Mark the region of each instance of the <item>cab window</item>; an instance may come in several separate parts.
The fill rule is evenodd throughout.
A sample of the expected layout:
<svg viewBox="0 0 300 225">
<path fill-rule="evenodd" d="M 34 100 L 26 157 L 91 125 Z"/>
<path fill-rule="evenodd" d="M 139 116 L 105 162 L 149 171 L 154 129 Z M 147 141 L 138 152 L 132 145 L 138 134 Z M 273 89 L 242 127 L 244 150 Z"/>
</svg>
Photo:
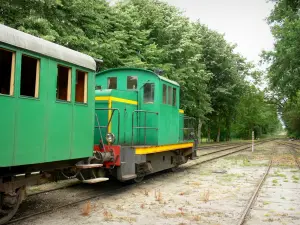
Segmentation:
<svg viewBox="0 0 300 225">
<path fill-rule="evenodd" d="M 76 102 L 81 103 L 87 103 L 87 73 L 79 70 L 76 70 L 76 93 L 75 98 Z"/>
<path fill-rule="evenodd" d="M 171 105 L 172 105 L 173 101 L 173 98 L 172 87 L 168 86 L 168 104 Z"/>
<path fill-rule="evenodd" d="M 1 49 L 0 50 L 0 94 L 5 95 L 13 95 L 14 78 L 15 60 L 15 53 Z"/>
<path fill-rule="evenodd" d="M 167 87 L 164 83 L 163 86 L 163 104 L 167 104 Z"/>
<path fill-rule="evenodd" d="M 144 103 L 154 103 L 154 87 L 155 89 L 154 83 L 148 83 L 144 85 Z"/>
<path fill-rule="evenodd" d="M 107 87 L 108 85 L 108 89 L 117 89 L 117 77 L 109 77 L 108 80 L 108 84 Z"/>
<path fill-rule="evenodd" d="M 137 85 L 138 77 L 136 76 L 128 76 L 127 79 L 127 88 L 128 90 L 137 89 Z"/>
<path fill-rule="evenodd" d="M 57 88 L 56 99 L 59 100 L 71 102 L 71 68 L 59 65 L 57 67 Z"/>
<path fill-rule="evenodd" d="M 176 106 L 176 88 L 173 88 L 173 106 Z"/>
<path fill-rule="evenodd" d="M 21 84 L 20 95 L 29 97 L 38 98 L 39 84 L 40 67 L 40 63 L 39 59 L 31 57 L 32 56 L 22 55 L 21 68 Z"/>
</svg>

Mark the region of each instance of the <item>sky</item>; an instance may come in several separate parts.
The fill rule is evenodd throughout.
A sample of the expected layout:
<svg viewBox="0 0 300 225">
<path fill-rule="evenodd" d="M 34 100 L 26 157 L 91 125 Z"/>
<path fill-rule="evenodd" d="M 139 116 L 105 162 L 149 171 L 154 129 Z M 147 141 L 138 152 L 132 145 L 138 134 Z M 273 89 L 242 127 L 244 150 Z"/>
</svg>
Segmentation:
<svg viewBox="0 0 300 225">
<path fill-rule="evenodd" d="M 267 3 L 266 0 L 163 0 L 175 6 L 184 11 L 184 14 L 192 20 L 195 21 L 199 19 L 202 24 L 206 24 L 209 28 L 217 31 L 225 35 L 226 40 L 237 45 L 236 51 L 240 53 L 250 61 L 254 62 L 257 66 L 259 61 L 262 50 L 272 50 L 274 41 L 268 25 L 266 19 L 270 13 L 273 7 L 273 3 Z"/>
</svg>

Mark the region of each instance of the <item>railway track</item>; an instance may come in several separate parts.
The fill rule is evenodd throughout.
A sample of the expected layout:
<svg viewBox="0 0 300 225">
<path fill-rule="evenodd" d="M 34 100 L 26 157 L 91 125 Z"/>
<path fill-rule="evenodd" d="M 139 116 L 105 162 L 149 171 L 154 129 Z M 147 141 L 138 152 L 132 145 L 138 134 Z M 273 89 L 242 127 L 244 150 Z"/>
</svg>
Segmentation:
<svg viewBox="0 0 300 225">
<path fill-rule="evenodd" d="M 223 144 L 211 145 L 207 145 L 201 146 L 201 145 L 197 148 L 200 150 L 211 149 L 230 146 L 235 146 L 243 144 L 249 144 L 251 143 L 247 143 L 243 142 L 244 143 L 229 143 Z"/>
<path fill-rule="evenodd" d="M 244 210 L 237 224 L 238 225 L 243 225 L 246 221 L 247 217 L 249 214 L 254 204 L 263 185 L 271 169 L 273 164 L 273 160 L 272 157 L 274 156 L 271 156 L 271 158 L 269 162 L 269 164 L 263 176 L 256 187 Z M 292 148 L 293 149 L 289 149 L 291 155 L 293 155 L 297 166 L 299 166 L 298 167 L 300 171 L 300 164 L 297 156 L 296 155 L 297 151 L 294 149 L 300 149 L 300 147 L 299 145 L 283 142 L 276 142 L 278 143 Z"/>
<path fill-rule="evenodd" d="M 253 205 L 261 189 L 266 178 L 267 177 L 272 166 L 272 158 L 269 163 L 268 167 L 265 172 L 259 183 L 255 189 L 255 190 L 252 195 L 247 204 L 245 209 L 244 209 L 243 213 L 238 222 L 237 225 L 243 225 L 246 220 L 247 216 L 250 212 Z"/>
<path fill-rule="evenodd" d="M 27 215 L 21 216 L 11 220 L 8 224 L 16 224 L 21 221 L 41 215 L 53 212 L 66 207 L 75 206 L 81 203 L 86 202 L 93 199 L 98 199 L 104 196 L 108 196 L 117 194 L 142 184 L 138 183 L 134 184 L 121 185 L 114 187 L 116 188 L 111 188 L 111 186 L 106 190 L 100 193 L 96 190 L 95 193 L 77 200 L 63 204 L 59 205 L 55 205 L 55 207 L 48 209 L 43 210 Z M 212 161 L 229 155 L 246 150 L 251 148 L 252 145 L 246 144 L 236 146 L 203 154 L 199 156 L 196 160 L 191 162 L 196 162 L 189 165 L 184 165 L 183 168 L 188 168 L 192 167 Z M 268 140 L 264 141 L 256 142 L 256 146 L 272 141 L 273 140 Z M 212 158 L 207 159 L 200 161 L 200 157 L 213 156 Z M 30 195 L 29 198 L 36 195 L 41 194 L 45 194 L 46 190 L 41 192 L 33 194 L 35 195 Z M 71 188 L 69 187 L 58 187 L 60 188 L 50 190 L 51 192 L 65 188 Z M 142 183 L 148 182 L 147 179 Z M 83 185 L 87 188 L 89 186 Z M 223 152 L 226 153 L 219 154 Z M 150 176 L 155 176 L 154 174 Z"/>
<path fill-rule="evenodd" d="M 35 192 L 28 194 L 28 196 L 32 196 L 42 194 L 51 192 L 63 189 L 68 188 L 82 184 L 75 178 L 74 177 L 74 182 L 70 184 L 64 186 L 53 188 L 52 188 L 45 190 L 37 192 Z M 207 153 L 201 154 L 198 156 L 201 157 L 212 155 L 216 153 L 222 152 L 233 149 L 243 146 L 246 146 L 250 144 L 248 144 L 242 143 L 244 144 L 237 144 L 234 146 L 229 145 L 230 146 L 230 147 L 223 149 Z M 228 145 L 222 144 L 223 145 L 218 145 L 223 147 L 228 146 Z M 249 148 L 248 146 L 247 148 Z M 76 182 L 77 181 L 79 182 Z"/>
</svg>

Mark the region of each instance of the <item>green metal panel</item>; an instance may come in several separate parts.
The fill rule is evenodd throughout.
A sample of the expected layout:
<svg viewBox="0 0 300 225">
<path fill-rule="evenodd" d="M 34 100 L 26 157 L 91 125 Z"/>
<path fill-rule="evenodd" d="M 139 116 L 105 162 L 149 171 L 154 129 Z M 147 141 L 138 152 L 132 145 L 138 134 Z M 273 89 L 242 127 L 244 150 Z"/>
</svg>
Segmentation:
<svg viewBox="0 0 300 225">
<path fill-rule="evenodd" d="M 94 125 L 95 123 L 95 127 L 102 126 L 107 126 L 108 122 L 108 111 L 100 110 L 96 110 L 95 114 L 96 112 L 98 119 L 99 120 L 95 119 Z M 106 143 L 105 138 L 105 136 L 107 132 L 107 128 L 101 128 L 101 130 L 98 128 L 94 128 L 94 144 L 96 144 L 97 145 L 101 139 L 101 134 L 104 142 L 105 143 Z M 96 109 L 98 108 L 107 109 L 108 107 L 108 101 L 96 101 L 95 103 Z M 98 96 L 97 94 L 96 96 Z M 99 125 L 98 123 L 99 121 Z"/>
<path fill-rule="evenodd" d="M 138 127 L 157 127 L 159 130 L 151 129 L 146 129 L 134 130 L 134 144 L 145 145 L 145 135 L 146 137 L 146 145 L 157 145 L 174 144 L 179 142 L 179 87 L 177 83 L 161 77 L 150 71 L 131 68 L 126 68 L 122 69 L 113 69 L 99 73 L 96 77 L 96 84 L 100 86 L 105 90 L 96 93 L 102 93 L 102 95 L 132 99 L 127 93 L 137 93 L 136 98 L 138 102 L 138 106 L 137 109 L 154 112 L 158 112 L 158 115 L 154 114 L 147 114 L 145 122 L 145 114 L 143 113 L 134 116 L 135 127 L 138 120 Z M 122 142 L 128 143 L 128 140 L 131 140 L 132 132 L 132 111 L 128 110 L 123 116 L 124 106 L 129 107 L 123 103 L 113 103 L 113 107 L 120 109 L 121 117 L 120 131 L 121 135 L 120 140 Z M 163 104 L 162 97 L 162 84 L 165 84 L 173 88 L 176 88 L 176 106 Z M 144 103 L 143 95 L 144 85 L 147 83 L 153 83 L 155 87 L 154 103 Z M 136 90 L 127 90 L 127 76 L 138 76 L 138 84 Z M 107 79 L 110 77 L 117 77 L 117 90 L 107 90 Z M 113 131 L 116 135 L 117 129 L 114 125 L 114 121 L 117 119 L 116 114 L 113 119 Z M 124 115 L 124 122 L 122 121 Z"/>
<path fill-rule="evenodd" d="M 179 142 L 183 142 L 184 138 L 184 130 L 183 132 L 184 124 L 184 114 L 179 113 Z"/>
<path fill-rule="evenodd" d="M 15 139 L 14 160 L 13 165 L 31 164 L 44 161 L 44 147 L 45 125 L 44 116 L 46 111 L 45 108 L 46 92 L 41 91 L 40 92 L 41 88 L 39 88 L 39 93 L 38 98 L 20 96 L 20 92 L 19 88 L 16 93 L 19 97 L 18 99 L 16 111 L 17 113 L 15 127 L 16 130 L 15 135 Z M 45 66 L 48 64 L 48 60 L 31 54 L 30 55 L 40 60 L 40 77 L 39 81 L 40 83 L 39 87 L 43 87 L 45 83 L 46 85 L 47 74 Z M 16 58 L 20 69 L 21 65 L 21 54 L 29 55 L 28 52 L 19 51 Z M 18 79 L 15 83 L 16 87 L 19 87 L 20 87 L 20 74 L 21 70 L 17 69 L 17 75 Z"/>
<path fill-rule="evenodd" d="M 15 96 L 1 95 L 0 96 L 0 105 L 1 109 L 0 118 L 0 125 L 1 129 L 0 134 L 0 167 L 8 166 L 13 164 L 14 154 L 14 146 L 15 142 L 14 138 L 15 134 L 15 122 L 17 101 L 15 97 Z M 6 48 L 4 49 L 15 51 L 15 49 L 0 44 L 0 48 Z M 15 73 L 20 70 L 19 66 L 17 65 L 16 64 Z M 15 95 L 15 88 L 14 90 L 14 95 Z M 16 83 L 16 78 L 15 81 Z"/>
<path fill-rule="evenodd" d="M 88 73 L 88 87 L 87 100 L 87 104 L 77 103 L 73 104 L 73 125 L 72 150 L 70 158 L 81 158 L 93 155 L 93 145 L 94 127 L 95 107 L 94 92 L 95 82 L 95 78 L 94 73 Z M 74 71 L 73 82 L 76 83 L 75 69 Z M 73 95 L 73 102 L 75 102 L 75 95 Z M 73 86 L 73 94 L 75 91 L 75 86 Z"/>
<path fill-rule="evenodd" d="M 3 166 L 12 165 L 13 161 L 14 150 L 14 144 L 15 122 L 15 113 L 16 101 L 14 97 L 6 96 L 0 96 L 1 113 L 0 120 L 0 125 L 1 129 L 0 140 L 1 145 L 0 146 L 0 167 Z"/>
<path fill-rule="evenodd" d="M 126 102 L 120 102 L 113 100 L 110 106 L 113 109 L 119 109 L 114 112 L 112 117 L 111 124 L 111 132 L 115 134 L 117 142 L 118 136 L 118 113 L 120 113 L 120 128 L 119 143 L 123 145 L 127 145 L 131 144 L 131 140 L 132 134 L 131 136 L 132 118 L 132 112 L 137 109 L 137 105 L 125 103 Z M 137 97 L 136 92 L 130 91 L 126 92 L 117 90 L 106 90 L 102 91 L 96 91 L 96 98 L 99 96 L 107 100 L 96 100 L 96 108 L 108 109 L 109 105 L 108 102 L 108 98 L 111 97 L 124 100 L 136 101 Z M 108 115 L 108 110 L 97 110 L 98 119 L 101 126 L 107 126 L 109 118 Z M 99 130 L 95 128 L 95 138 L 94 143 L 99 143 L 100 137 Z M 107 132 L 106 128 L 101 129 L 104 140 Z M 96 120 L 95 122 L 97 127 Z"/>
</svg>

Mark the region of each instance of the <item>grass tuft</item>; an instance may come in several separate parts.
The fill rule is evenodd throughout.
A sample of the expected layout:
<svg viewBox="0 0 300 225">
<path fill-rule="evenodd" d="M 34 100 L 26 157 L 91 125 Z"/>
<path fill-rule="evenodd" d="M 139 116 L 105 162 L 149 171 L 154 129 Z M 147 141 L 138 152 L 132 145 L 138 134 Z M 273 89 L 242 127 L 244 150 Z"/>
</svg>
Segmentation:
<svg viewBox="0 0 300 225">
<path fill-rule="evenodd" d="M 208 190 L 204 192 L 203 196 L 203 200 L 206 204 L 209 200 L 210 194 L 210 191 Z"/>
<path fill-rule="evenodd" d="M 85 203 L 82 211 L 82 215 L 87 216 L 90 214 L 91 210 L 91 204 L 89 200 L 86 204 Z"/>
<path fill-rule="evenodd" d="M 103 217 L 105 221 L 109 221 L 113 219 L 113 217 L 112 213 L 106 210 L 103 212 Z"/>
</svg>

